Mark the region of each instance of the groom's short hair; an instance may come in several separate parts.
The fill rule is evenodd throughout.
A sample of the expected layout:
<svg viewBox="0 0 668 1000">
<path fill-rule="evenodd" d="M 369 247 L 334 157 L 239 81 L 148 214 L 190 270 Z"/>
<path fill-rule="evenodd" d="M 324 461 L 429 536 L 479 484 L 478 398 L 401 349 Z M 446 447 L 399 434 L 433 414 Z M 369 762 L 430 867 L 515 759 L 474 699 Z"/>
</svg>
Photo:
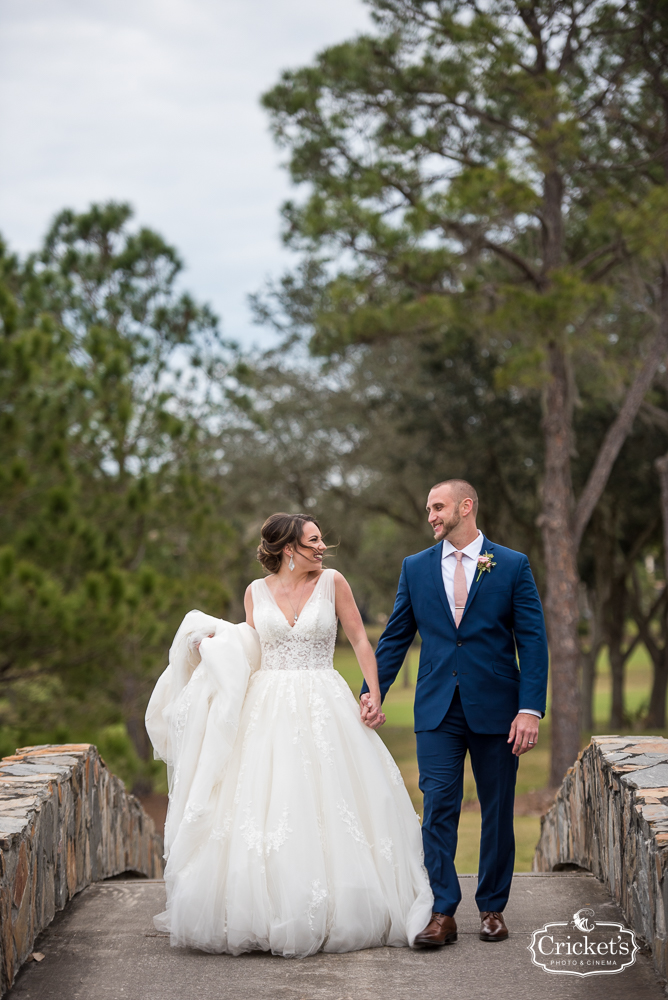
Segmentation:
<svg viewBox="0 0 668 1000">
<path fill-rule="evenodd" d="M 432 490 L 437 488 L 446 486 L 450 489 L 458 505 L 465 499 L 471 499 L 473 502 L 473 510 L 474 518 L 477 514 L 479 505 L 477 493 L 475 489 L 469 482 L 462 479 L 450 479 L 438 483 L 433 486 Z"/>
</svg>

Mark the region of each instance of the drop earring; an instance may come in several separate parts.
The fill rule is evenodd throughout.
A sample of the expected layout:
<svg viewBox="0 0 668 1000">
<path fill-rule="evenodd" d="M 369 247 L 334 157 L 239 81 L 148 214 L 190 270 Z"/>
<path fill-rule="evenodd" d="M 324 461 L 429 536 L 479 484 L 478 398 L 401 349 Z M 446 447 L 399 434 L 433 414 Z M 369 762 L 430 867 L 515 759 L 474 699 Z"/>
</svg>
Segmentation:
<svg viewBox="0 0 668 1000">
<path fill-rule="evenodd" d="M 290 571 L 294 571 L 295 566 L 293 556 L 291 553 L 289 565 L 289 569 Z"/>
</svg>

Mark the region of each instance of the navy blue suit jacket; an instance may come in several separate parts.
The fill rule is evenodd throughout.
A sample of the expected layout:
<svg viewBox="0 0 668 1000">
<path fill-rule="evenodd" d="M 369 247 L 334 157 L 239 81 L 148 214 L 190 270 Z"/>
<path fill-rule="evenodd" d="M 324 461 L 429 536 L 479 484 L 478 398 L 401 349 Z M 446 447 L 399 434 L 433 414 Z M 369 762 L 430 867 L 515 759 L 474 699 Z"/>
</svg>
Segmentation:
<svg viewBox="0 0 668 1000">
<path fill-rule="evenodd" d="M 415 732 L 437 729 L 448 710 L 458 682 L 466 722 L 475 733 L 506 734 L 519 708 L 545 713 L 549 654 L 541 603 L 526 555 L 494 543 L 483 536 L 482 553 L 491 552 L 497 566 L 479 575 L 477 568 L 460 625 L 457 630 L 444 587 L 441 568 L 442 543 L 404 559 L 394 609 L 376 649 L 382 699 L 397 676 L 417 631 L 422 641 L 414 704 Z"/>
</svg>

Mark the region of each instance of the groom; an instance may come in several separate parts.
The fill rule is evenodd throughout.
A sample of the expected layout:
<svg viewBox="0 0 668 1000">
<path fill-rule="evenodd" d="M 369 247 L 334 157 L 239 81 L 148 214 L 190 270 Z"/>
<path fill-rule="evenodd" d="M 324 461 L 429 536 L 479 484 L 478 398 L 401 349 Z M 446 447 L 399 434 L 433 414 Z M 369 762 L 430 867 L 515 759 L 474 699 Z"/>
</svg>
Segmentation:
<svg viewBox="0 0 668 1000">
<path fill-rule="evenodd" d="M 537 744 L 540 719 L 545 713 L 548 661 L 546 633 L 540 600 L 526 555 L 491 542 L 476 527 L 478 500 L 475 489 L 467 481 L 453 479 L 435 485 L 427 500 L 428 519 L 438 545 L 404 559 L 393 612 L 376 649 L 381 694 L 383 699 L 395 679 L 417 631 L 423 640 L 415 694 L 414 716 L 421 790 L 424 798 L 423 839 L 425 862 L 434 895 L 434 911 L 429 923 L 415 940 L 416 947 L 437 947 L 457 940 L 457 928 L 454 916 L 462 895 L 454 864 L 463 788 L 464 760 L 469 751 L 481 809 L 481 836 L 477 903 L 481 918 L 480 939 L 499 942 L 509 937 L 502 913 L 508 900 L 514 864 L 513 806 L 518 757 Z M 366 685 L 361 696 L 363 718 L 367 710 Z"/>
</svg>

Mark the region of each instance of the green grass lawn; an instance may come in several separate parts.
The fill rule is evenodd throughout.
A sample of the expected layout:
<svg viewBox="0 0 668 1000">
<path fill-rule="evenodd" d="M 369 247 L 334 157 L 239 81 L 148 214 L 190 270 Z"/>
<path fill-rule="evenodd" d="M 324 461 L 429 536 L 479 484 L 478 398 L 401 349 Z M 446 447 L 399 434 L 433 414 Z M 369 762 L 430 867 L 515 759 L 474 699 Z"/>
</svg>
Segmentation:
<svg viewBox="0 0 668 1000">
<path fill-rule="evenodd" d="M 417 673 L 418 652 L 411 649 L 407 662 L 385 700 L 384 705 L 387 721 L 379 733 L 399 766 L 416 811 L 421 814 L 422 804 L 418 783 L 418 773 L 413 726 L 414 679 Z M 626 709 L 632 730 L 638 728 L 637 721 L 648 701 L 652 675 L 651 663 L 644 647 L 639 645 L 628 663 L 625 688 Z M 550 751 L 549 703 L 547 715 L 541 725 L 539 746 L 520 758 L 516 793 L 521 794 L 542 789 L 547 785 Z M 465 809 L 461 815 L 456 865 L 459 873 L 477 872 L 480 829 L 480 815 L 478 811 Z M 540 830 L 540 818 L 536 816 L 515 816 L 516 849 L 515 871 L 529 871 Z M 600 734 L 611 731 L 607 722 L 611 701 L 610 673 L 607 653 L 603 652 L 598 663 L 594 703 L 595 733 Z M 344 677 L 357 697 L 361 686 L 362 676 L 350 646 L 338 646 L 335 656 L 335 667 Z M 470 766 L 467 758 L 464 787 L 464 803 L 476 801 L 475 784 Z M 591 734 L 583 734 L 583 746 L 589 742 Z M 661 731 L 657 735 L 668 735 L 668 731 Z"/>
</svg>

